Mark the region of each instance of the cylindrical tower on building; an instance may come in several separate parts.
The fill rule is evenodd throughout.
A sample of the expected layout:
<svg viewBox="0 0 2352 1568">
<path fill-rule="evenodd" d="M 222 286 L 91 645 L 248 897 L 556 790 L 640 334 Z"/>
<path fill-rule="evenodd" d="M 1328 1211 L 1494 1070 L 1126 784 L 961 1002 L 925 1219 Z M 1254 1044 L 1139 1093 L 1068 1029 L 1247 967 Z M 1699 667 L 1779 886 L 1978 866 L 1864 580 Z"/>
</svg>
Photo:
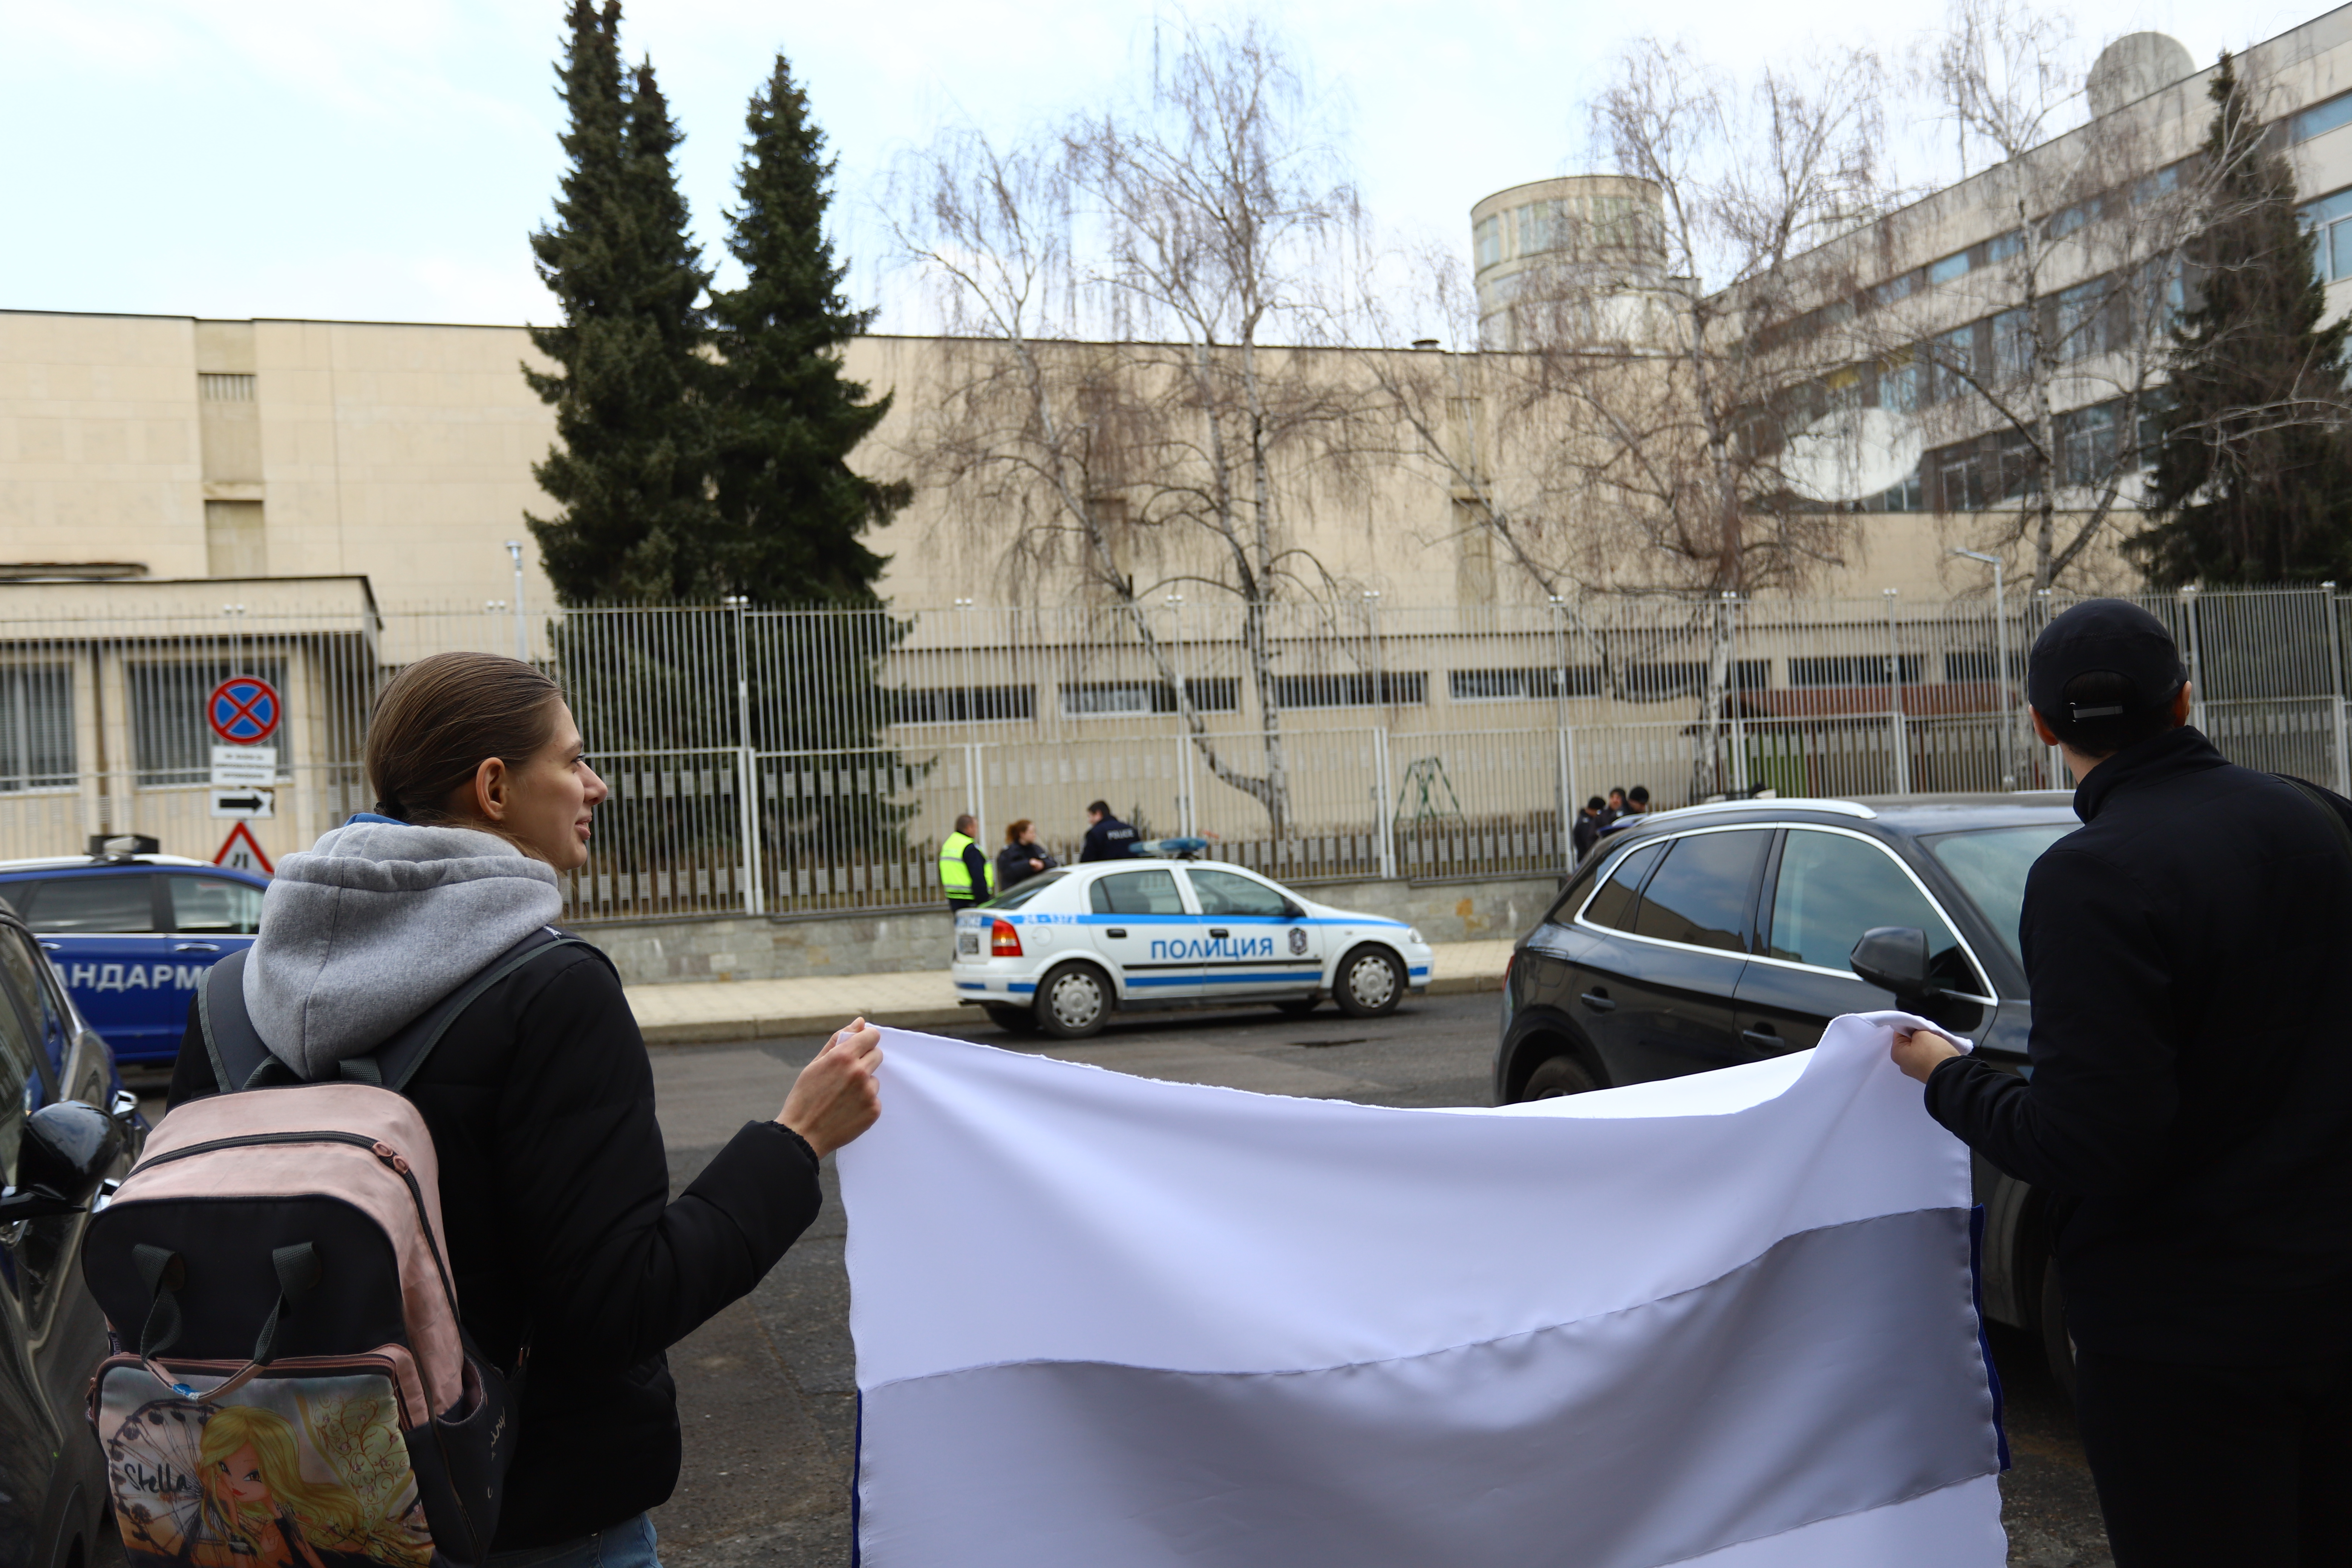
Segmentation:
<svg viewBox="0 0 2352 1568">
<path fill-rule="evenodd" d="M 1475 270 L 1483 347 L 1524 350 L 1550 342 L 1647 342 L 1655 337 L 1650 301 L 1664 281 L 1662 195 L 1654 182 L 1618 174 L 1557 177 L 1512 187 L 1481 199 L 1472 209 Z"/>
</svg>

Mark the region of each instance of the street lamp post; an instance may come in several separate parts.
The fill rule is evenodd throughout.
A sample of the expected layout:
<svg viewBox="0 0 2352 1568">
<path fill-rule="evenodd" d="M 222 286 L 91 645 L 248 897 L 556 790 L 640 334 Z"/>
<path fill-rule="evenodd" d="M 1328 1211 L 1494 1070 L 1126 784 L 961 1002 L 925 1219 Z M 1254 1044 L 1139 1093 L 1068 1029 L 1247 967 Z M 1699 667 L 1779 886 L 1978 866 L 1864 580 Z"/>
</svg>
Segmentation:
<svg viewBox="0 0 2352 1568">
<path fill-rule="evenodd" d="M 2000 699 L 1999 753 L 2003 790 L 2013 790 L 2016 784 L 2011 758 L 2013 721 L 2009 699 L 2008 670 L 2003 562 L 1995 554 L 1963 549 L 1952 549 L 1950 554 L 1989 564 L 1993 573 L 1996 615 L 1996 682 Z"/>
<path fill-rule="evenodd" d="M 505 548 L 509 554 L 512 564 L 514 584 L 512 605 L 514 617 L 515 658 L 520 661 L 528 661 L 524 597 L 523 547 L 520 541 L 505 542 Z"/>
</svg>

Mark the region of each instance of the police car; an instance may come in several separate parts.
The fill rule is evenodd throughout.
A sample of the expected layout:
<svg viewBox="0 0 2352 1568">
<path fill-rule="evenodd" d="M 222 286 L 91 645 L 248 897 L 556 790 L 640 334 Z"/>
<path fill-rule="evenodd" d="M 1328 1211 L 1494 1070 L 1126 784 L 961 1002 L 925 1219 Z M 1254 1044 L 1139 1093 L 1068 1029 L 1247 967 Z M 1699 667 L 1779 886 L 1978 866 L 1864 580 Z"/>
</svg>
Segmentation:
<svg viewBox="0 0 2352 1568">
<path fill-rule="evenodd" d="M 1306 1013 L 1329 996 L 1350 1016 L 1380 1016 L 1429 984 L 1433 953 L 1417 931 L 1401 921 L 1321 906 L 1239 867 L 1218 863 L 1139 859 L 1088 864 L 1039 873 L 992 901 L 957 914 L 952 976 L 961 1004 L 981 1006 L 1000 1027 L 1075 1039 L 1095 1034 L 1114 1010 L 1267 1002 L 1291 1013 Z"/>
<path fill-rule="evenodd" d="M 92 838 L 89 854 L 80 857 L 0 861 L 0 894 L 28 924 L 89 1026 L 109 1044 L 121 1066 L 169 1067 L 177 1056 L 193 995 L 214 963 L 253 943 L 267 878 L 159 852 L 152 837 Z"/>
</svg>

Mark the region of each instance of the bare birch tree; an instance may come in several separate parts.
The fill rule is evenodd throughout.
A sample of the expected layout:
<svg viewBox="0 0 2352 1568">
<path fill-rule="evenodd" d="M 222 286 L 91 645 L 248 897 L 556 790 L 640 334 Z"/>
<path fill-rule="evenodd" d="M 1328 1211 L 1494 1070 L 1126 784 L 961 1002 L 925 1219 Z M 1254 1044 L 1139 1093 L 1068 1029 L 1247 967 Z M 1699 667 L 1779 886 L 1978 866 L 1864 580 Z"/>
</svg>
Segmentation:
<svg viewBox="0 0 2352 1568">
<path fill-rule="evenodd" d="M 1179 716 L 1214 776 L 1260 803 L 1278 836 L 1292 815 L 1274 646 L 1278 606 L 1328 601 L 1328 575 L 1286 523 L 1291 490 L 1311 470 L 1345 471 L 1363 407 L 1301 348 L 1343 268 L 1360 215 L 1300 80 L 1254 25 L 1234 32 L 1192 29 L 1139 104 L 1075 118 L 1052 137 L 1002 153 L 972 132 L 955 134 L 925 153 L 906 180 L 898 219 L 901 246 L 940 285 L 952 330 L 972 335 L 949 360 L 948 381 L 915 437 L 918 472 L 949 494 L 954 516 L 993 527 L 1017 520 L 1003 559 L 1013 568 L 1069 563 L 1121 613 L 1173 695 Z M 1215 742 L 1148 613 L 1167 591 L 1206 588 L 1234 605 L 1265 740 L 1263 772 L 1250 773 Z"/>
</svg>

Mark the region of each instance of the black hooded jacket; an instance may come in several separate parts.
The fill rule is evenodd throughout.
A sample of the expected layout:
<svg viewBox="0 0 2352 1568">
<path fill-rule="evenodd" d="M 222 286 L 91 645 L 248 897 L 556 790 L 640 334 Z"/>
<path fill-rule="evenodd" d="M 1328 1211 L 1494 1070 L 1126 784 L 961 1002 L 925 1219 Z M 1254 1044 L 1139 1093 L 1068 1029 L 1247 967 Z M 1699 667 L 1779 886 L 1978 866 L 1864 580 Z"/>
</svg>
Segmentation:
<svg viewBox="0 0 2352 1568">
<path fill-rule="evenodd" d="M 2020 931 L 2032 1006 L 2030 1081 L 1967 1057 L 1941 1063 L 1926 1086 L 1929 1113 L 2000 1168 L 2052 1194 L 2054 1245 L 2071 1331 L 2080 1345 L 2109 1354 L 2177 1363 L 2275 1364 L 2352 1347 L 2352 856 L 2316 803 L 2292 784 L 2228 763 L 2200 731 L 2183 727 L 2116 754 L 2089 773 L 2074 797 L 2084 826 L 2047 850 L 2028 875 Z"/>
<path fill-rule="evenodd" d="M 666 1349 L 754 1287 L 818 1214 L 817 1159 L 801 1137 L 775 1121 L 748 1122 L 673 1204 L 646 1049 L 614 969 L 599 952 L 570 945 L 549 950 L 493 985 L 454 1024 L 405 1089 L 434 1139 L 448 1254 L 465 1327 L 489 1359 L 510 1369 L 528 1332 L 530 1358 L 495 1546 L 502 1551 L 564 1542 L 629 1519 L 669 1498 L 680 1471 L 680 1429 Z M 173 1107 L 216 1090 L 193 1005 L 170 1093 Z"/>
</svg>

